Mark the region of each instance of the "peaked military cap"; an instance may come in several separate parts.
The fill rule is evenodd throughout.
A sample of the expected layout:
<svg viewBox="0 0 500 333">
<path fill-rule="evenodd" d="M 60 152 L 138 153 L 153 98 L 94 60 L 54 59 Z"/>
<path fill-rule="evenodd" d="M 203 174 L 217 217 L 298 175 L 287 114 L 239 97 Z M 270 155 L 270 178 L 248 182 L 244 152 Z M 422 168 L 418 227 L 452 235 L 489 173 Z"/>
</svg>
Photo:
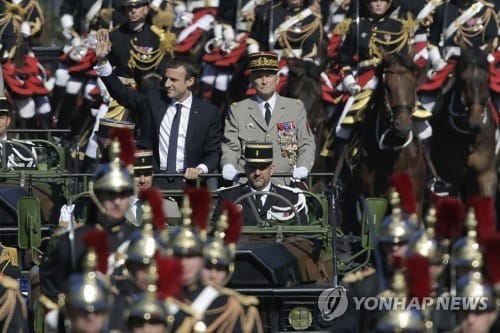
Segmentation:
<svg viewBox="0 0 500 333">
<path fill-rule="evenodd" d="M 6 114 L 10 115 L 11 110 L 11 106 L 9 102 L 6 97 L 2 96 L 1 98 L 0 96 L 0 114 Z"/>
<path fill-rule="evenodd" d="M 245 145 L 245 159 L 247 163 L 271 163 L 273 160 L 273 147 L 272 143 L 262 142 L 250 142 Z"/>
<path fill-rule="evenodd" d="M 121 6 L 124 7 L 136 7 L 145 5 L 149 5 L 149 0 L 122 0 L 121 2 Z"/>
<path fill-rule="evenodd" d="M 153 168 L 153 154 L 152 150 L 139 150 L 135 152 L 134 157 L 134 171 L 143 170 L 152 170 Z"/>
<path fill-rule="evenodd" d="M 110 130 L 113 128 L 125 128 L 129 129 L 133 132 L 135 128 L 135 124 L 131 122 L 114 120 L 114 119 L 101 118 L 100 120 L 99 118 L 99 125 L 97 133 L 97 136 L 103 138 L 108 138 Z"/>
<path fill-rule="evenodd" d="M 249 55 L 249 65 L 248 69 L 252 72 L 259 71 L 267 71 L 278 72 L 278 54 L 274 52 L 256 52 L 258 53 L 253 53 Z"/>
</svg>

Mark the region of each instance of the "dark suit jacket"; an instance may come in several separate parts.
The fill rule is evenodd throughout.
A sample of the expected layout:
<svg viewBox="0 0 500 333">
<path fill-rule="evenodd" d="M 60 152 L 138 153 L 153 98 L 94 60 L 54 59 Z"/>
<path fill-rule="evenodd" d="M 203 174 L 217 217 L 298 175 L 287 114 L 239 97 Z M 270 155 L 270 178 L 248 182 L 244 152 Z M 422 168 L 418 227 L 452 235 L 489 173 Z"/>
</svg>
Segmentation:
<svg viewBox="0 0 500 333">
<path fill-rule="evenodd" d="M 160 163 L 159 148 L 159 139 L 161 122 L 171 101 L 162 87 L 152 87 L 143 92 L 131 90 L 123 85 L 114 73 L 110 76 L 102 78 L 112 97 L 125 107 L 137 112 L 140 120 L 141 133 L 138 142 L 139 147 L 153 149 L 155 171 L 159 170 Z M 220 144 L 222 136 L 220 118 L 215 106 L 193 96 L 185 144 L 185 163 L 184 168 L 195 167 L 201 163 L 207 166 L 209 173 L 214 171 L 219 165 L 221 154 Z"/>
<path fill-rule="evenodd" d="M 258 211 L 260 218 L 265 221 L 267 220 L 267 212 L 273 208 L 271 207 L 281 207 L 285 208 L 289 207 L 286 202 L 275 196 L 268 195 L 265 202 L 264 206 L 260 207 L 254 198 L 251 196 L 239 202 L 242 207 L 244 221 L 244 225 L 253 226 L 258 225 L 252 209 L 250 201 L 254 201 L 253 202 Z M 221 189 L 218 193 L 217 203 L 214 212 L 213 219 L 216 220 L 221 216 L 223 201 L 228 200 L 233 202 L 244 195 L 252 191 L 247 183 L 223 189 Z M 298 194 L 288 189 L 283 186 L 279 186 L 272 184 L 270 190 L 272 192 L 282 195 L 293 204 L 297 203 L 299 198 Z M 299 211 L 299 224 L 307 224 L 307 219 L 304 208 Z"/>
</svg>

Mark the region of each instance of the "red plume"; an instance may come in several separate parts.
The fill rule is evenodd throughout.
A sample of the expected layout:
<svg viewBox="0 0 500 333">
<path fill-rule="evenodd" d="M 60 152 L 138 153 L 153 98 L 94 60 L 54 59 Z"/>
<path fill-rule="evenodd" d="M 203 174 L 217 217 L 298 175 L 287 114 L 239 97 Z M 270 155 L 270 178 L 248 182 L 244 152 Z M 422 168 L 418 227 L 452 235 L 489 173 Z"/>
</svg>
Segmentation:
<svg viewBox="0 0 500 333">
<path fill-rule="evenodd" d="M 212 200 L 212 195 L 207 189 L 203 188 L 186 188 L 185 192 L 189 197 L 190 204 L 192 211 L 192 222 L 193 220 L 200 230 L 206 230 L 208 222 Z"/>
<path fill-rule="evenodd" d="M 110 254 L 108 238 L 106 231 L 100 230 L 95 229 L 87 232 L 84 236 L 84 242 L 87 248 L 92 248 L 96 251 L 97 259 L 97 270 L 106 275 L 107 269 L 108 258 Z"/>
<path fill-rule="evenodd" d="M 489 236 L 484 242 L 485 248 L 485 262 L 489 278 L 493 284 L 500 283 L 500 266 L 498 263 L 498 256 L 500 252 L 500 233 L 494 233 Z"/>
<path fill-rule="evenodd" d="M 407 172 L 403 172 L 393 174 L 389 178 L 389 184 L 396 189 L 399 194 L 401 202 L 401 206 L 403 210 L 410 214 L 416 213 L 416 200 L 414 191 L 413 182 Z"/>
<path fill-rule="evenodd" d="M 148 202 L 152 210 L 153 216 L 153 224 L 156 230 L 162 231 L 167 220 L 163 208 L 163 197 L 161 192 L 158 188 L 152 187 L 151 188 L 143 190 L 139 193 L 139 198 L 146 202 Z"/>
<path fill-rule="evenodd" d="M 483 243 L 486 238 L 495 232 L 496 227 L 495 224 L 495 215 L 493 199 L 486 197 L 479 197 L 469 197 L 468 204 L 473 207 L 476 216 L 477 224 L 478 242 Z"/>
<path fill-rule="evenodd" d="M 396 255 L 391 255 L 390 260 L 390 262 L 392 266 L 395 270 L 398 270 L 404 268 L 404 259 L 402 256 Z"/>
<path fill-rule="evenodd" d="M 429 269 L 430 265 L 429 261 L 426 257 L 416 254 L 414 254 L 406 258 L 406 262 L 405 264 L 407 273 L 407 277 L 410 293 L 412 297 L 417 297 L 420 301 L 422 298 L 430 296 L 431 292 L 431 285 Z"/>
<path fill-rule="evenodd" d="M 182 284 L 181 280 L 182 276 L 182 265 L 180 259 L 173 257 L 168 257 L 157 255 L 156 258 L 157 270 L 158 274 L 157 287 L 158 287 L 157 292 L 158 297 L 162 300 L 166 299 L 168 297 L 175 297 L 179 295 L 182 291 Z"/>
<path fill-rule="evenodd" d="M 227 200 L 223 202 L 223 210 L 226 210 L 228 213 L 228 227 L 226 230 L 225 243 L 228 244 L 235 243 L 239 240 L 241 232 L 241 228 L 243 223 L 243 219 L 240 205 L 236 205 L 232 202 Z"/>
<path fill-rule="evenodd" d="M 117 128 L 115 127 L 110 130 L 109 134 L 109 138 L 113 140 L 113 139 L 117 138 L 120 144 L 120 159 L 125 166 L 134 165 L 135 142 L 133 136 L 132 130 L 125 128 Z"/>
<path fill-rule="evenodd" d="M 452 197 L 446 197 L 439 200 L 436 209 L 436 232 L 440 237 L 448 239 L 455 239 L 461 236 L 462 234 L 466 213 L 464 204 L 458 198 Z"/>
</svg>

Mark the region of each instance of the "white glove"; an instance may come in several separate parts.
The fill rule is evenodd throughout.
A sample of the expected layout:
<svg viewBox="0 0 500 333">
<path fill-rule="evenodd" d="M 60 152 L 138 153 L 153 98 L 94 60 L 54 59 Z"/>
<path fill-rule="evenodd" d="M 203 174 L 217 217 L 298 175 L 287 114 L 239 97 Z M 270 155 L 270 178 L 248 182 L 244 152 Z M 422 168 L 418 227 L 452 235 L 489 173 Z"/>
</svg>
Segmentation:
<svg viewBox="0 0 500 333">
<path fill-rule="evenodd" d="M 31 32 L 31 27 L 28 21 L 23 21 L 20 27 L 20 31 L 23 36 L 24 37 L 26 38 L 30 36 Z"/>
<path fill-rule="evenodd" d="M 437 47 L 433 45 L 429 45 L 428 48 L 429 59 L 432 65 L 432 69 L 435 73 L 443 69 L 447 64 L 447 62 L 443 59 L 439 50 L 438 47 Z"/>
<path fill-rule="evenodd" d="M 294 168 L 293 172 L 292 177 L 296 179 L 305 179 L 308 175 L 308 169 L 305 167 L 294 167 Z"/>
<path fill-rule="evenodd" d="M 73 38 L 73 29 L 71 28 L 67 28 L 63 29 L 62 33 L 65 39 L 70 40 Z"/>
<path fill-rule="evenodd" d="M 220 47 L 222 44 L 222 38 L 223 25 L 221 24 L 216 24 L 214 27 L 214 41 L 215 39 L 214 46 L 216 47 Z"/>
<path fill-rule="evenodd" d="M 74 25 L 74 20 L 72 15 L 68 14 L 63 14 L 60 19 L 61 27 L 64 29 L 72 29 Z"/>
<path fill-rule="evenodd" d="M 225 180 L 234 181 L 237 176 L 240 172 L 231 164 L 226 164 L 225 166 L 224 164 L 222 171 L 222 175 Z"/>
<path fill-rule="evenodd" d="M 353 96 L 357 94 L 361 91 L 361 87 L 357 82 L 352 75 L 348 75 L 344 78 L 343 83 L 343 85 L 346 91 L 347 90 L 351 96 Z"/>
</svg>

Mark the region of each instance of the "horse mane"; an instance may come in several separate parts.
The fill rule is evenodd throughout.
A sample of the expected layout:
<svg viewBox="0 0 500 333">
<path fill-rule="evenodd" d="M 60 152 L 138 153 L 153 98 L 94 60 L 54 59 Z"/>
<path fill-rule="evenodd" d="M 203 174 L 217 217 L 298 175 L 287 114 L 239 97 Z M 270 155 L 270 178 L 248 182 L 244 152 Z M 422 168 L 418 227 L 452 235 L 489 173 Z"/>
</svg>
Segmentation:
<svg viewBox="0 0 500 333">
<path fill-rule="evenodd" d="M 459 63 L 459 67 L 460 71 L 464 70 L 466 68 L 470 65 L 476 65 L 486 71 L 489 71 L 489 63 L 487 59 L 487 55 L 484 51 L 477 48 L 470 48 L 466 49 L 462 49 Z"/>
<path fill-rule="evenodd" d="M 382 62 L 382 67 L 385 68 L 398 64 L 407 69 L 411 71 L 415 71 L 418 70 L 418 66 L 414 63 L 412 56 L 410 54 L 402 53 L 393 53 L 387 55 L 383 57 Z"/>
</svg>

